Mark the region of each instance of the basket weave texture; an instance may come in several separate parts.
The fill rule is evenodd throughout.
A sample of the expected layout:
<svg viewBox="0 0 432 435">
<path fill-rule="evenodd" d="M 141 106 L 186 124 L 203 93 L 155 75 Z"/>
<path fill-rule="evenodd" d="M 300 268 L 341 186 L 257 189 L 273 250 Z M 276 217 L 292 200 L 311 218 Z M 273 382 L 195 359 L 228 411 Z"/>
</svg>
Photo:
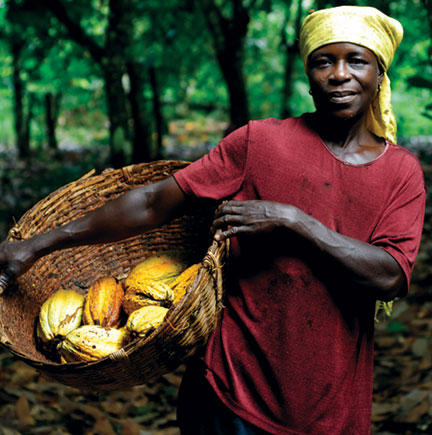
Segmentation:
<svg viewBox="0 0 432 435">
<path fill-rule="evenodd" d="M 215 209 L 191 204 L 182 216 L 156 229 L 135 237 L 119 242 L 77 247 L 54 252 L 40 259 L 0 296 L 0 343 L 15 355 L 37 369 L 47 377 L 64 384 L 84 390 L 106 391 L 126 388 L 150 381 L 174 369 L 204 345 L 216 326 L 222 308 L 223 286 L 223 269 L 227 248 L 226 244 L 212 241 L 208 233 Z M 148 337 L 131 343 L 122 349 L 98 361 L 60 364 L 48 360 L 36 347 L 34 331 L 41 305 L 49 296 L 60 288 L 71 288 L 83 294 L 97 278 L 108 275 L 121 279 L 125 277 L 133 266 L 153 254 L 169 250 L 182 251 L 191 264 L 201 262 L 197 277 L 179 304 L 169 310 L 165 321 Z M 57 227 L 80 217 L 132 188 L 162 180 L 187 165 L 187 162 L 169 161 L 159 161 L 145 164 L 133 165 L 116 170 L 107 170 L 96 176 L 93 171 L 78 180 L 59 188 L 27 211 L 9 233 L 9 240 L 21 240 Z"/>
</svg>

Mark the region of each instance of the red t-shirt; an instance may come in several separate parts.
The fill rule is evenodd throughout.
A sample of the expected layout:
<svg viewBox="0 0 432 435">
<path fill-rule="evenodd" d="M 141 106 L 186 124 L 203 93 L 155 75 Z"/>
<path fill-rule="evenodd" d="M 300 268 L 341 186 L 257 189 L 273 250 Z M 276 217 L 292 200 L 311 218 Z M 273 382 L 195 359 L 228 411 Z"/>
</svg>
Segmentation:
<svg viewBox="0 0 432 435">
<path fill-rule="evenodd" d="M 206 377 L 221 400 L 236 414 L 267 432 L 278 434 L 334 434 L 338 433 L 365 434 L 369 432 L 372 400 L 374 301 L 366 297 L 340 274 L 332 273 L 327 261 L 297 236 L 284 234 L 234 238 L 232 244 L 233 280 L 227 292 L 223 316 L 205 351 Z M 393 256 L 402 268 L 408 284 L 419 245 L 424 213 L 425 191 L 423 175 L 419 162 L 410 152 L 398 146 L 388 143 L 383 154 L 370 163 L 357 165 L 344 162 L 331 152 L 317 134 L 307 127 L 306 116 L 284 120 L 270 119 L 252 122 L 232 133 L 207 155 L 175 174 L 175 179 L 186 194 L 202 198 L 247 200 L 256 199 L 292 204 L 315 218 L 334 231 L 383 248 Z"/>
</svg>

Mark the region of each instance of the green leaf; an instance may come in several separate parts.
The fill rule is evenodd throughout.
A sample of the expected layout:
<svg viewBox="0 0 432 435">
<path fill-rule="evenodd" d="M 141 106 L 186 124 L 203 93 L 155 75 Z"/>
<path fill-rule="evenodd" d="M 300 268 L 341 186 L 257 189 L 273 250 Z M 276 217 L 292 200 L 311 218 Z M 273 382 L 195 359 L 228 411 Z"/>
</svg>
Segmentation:
<svg viewBox="0 0 432 435">
<path fill-rule="evenodd" d="M 387 330 L 390 332 L 396 333 L 401 332 L 405 332 L 407 329 L 405 325 L 400 322 L 396 321 L 390 321 L 387 325 Z"/>
<path fill-rule="evenodd" d="M 419 75 L 415 75 L 407 78 L 408 85 L 412 87 L 422 88 L 431 89 L 432 91 L 432 80 Z"/>
</svg>

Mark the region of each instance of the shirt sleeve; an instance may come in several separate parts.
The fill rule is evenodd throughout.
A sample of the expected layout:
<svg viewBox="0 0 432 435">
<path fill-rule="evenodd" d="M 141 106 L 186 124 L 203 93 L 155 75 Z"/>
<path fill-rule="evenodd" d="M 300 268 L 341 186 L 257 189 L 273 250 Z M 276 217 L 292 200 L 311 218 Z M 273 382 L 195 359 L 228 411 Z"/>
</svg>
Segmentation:
<svg viewBox="0 0 432 435">
<path fill-rule="evenodd" d="M 243 183 L 245 175 L 247 156 L 247 147 L 249 139 L 249 126 L 247 125 L 234 131 L 225 138 L 212 150 L 201 158 L 175 173 L 174 177 L 177 183 L 186 195 L 192 195 L 201 198 L 215 199 L 218 200 L 234 196 L 240 189 Z"/>
<path fill-rule="evenodd" d="M 406 278 L 406 290 L 408 289 L 414 264 L 420 245 L 425 209 L 425 204 L 426 194 L 423 173 L 419 162 L 416 159 L 415 164 L 411 164 L 403 182 L 400 182 L 395 188 L 388 204 L 381 216 L 379 221 L 372 234 L 370 243 L 380 247 L 387 251 L 398 263 L 403 271 Z"/>
</svg>

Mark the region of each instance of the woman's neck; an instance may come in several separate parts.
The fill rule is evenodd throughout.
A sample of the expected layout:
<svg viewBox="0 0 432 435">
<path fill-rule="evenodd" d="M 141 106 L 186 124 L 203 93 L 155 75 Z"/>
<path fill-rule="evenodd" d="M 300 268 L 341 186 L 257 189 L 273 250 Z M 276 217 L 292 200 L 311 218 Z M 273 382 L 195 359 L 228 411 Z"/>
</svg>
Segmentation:
<svg viewBox="0 0 432 435">
<path fill-rule="evenodd" d="M 335 147 L 346 148 L 353 144 L 362 142 L 362 138 L 369 136 L 364 117 L 349 119 L 345 119 L 335 118 L 322 113 L 315 112 L 311 115 L 312 125 L 313 127 L 320 136 L 327 144 Z"/>
<path fill-rule="evenodd" d="M 310 116 L 311 126 L 318 134 L 329 149 L 340 158 L 348 162 L 357 164 L 370 162 L 379 156 L 383 151 L 385 147 L 385 140 L 374 135 L 367 129 L 366 124 L 365 117 L 358 119 L 340 119 L 327 116 L 327 115 L 315 112 Z"/>
</svg>

